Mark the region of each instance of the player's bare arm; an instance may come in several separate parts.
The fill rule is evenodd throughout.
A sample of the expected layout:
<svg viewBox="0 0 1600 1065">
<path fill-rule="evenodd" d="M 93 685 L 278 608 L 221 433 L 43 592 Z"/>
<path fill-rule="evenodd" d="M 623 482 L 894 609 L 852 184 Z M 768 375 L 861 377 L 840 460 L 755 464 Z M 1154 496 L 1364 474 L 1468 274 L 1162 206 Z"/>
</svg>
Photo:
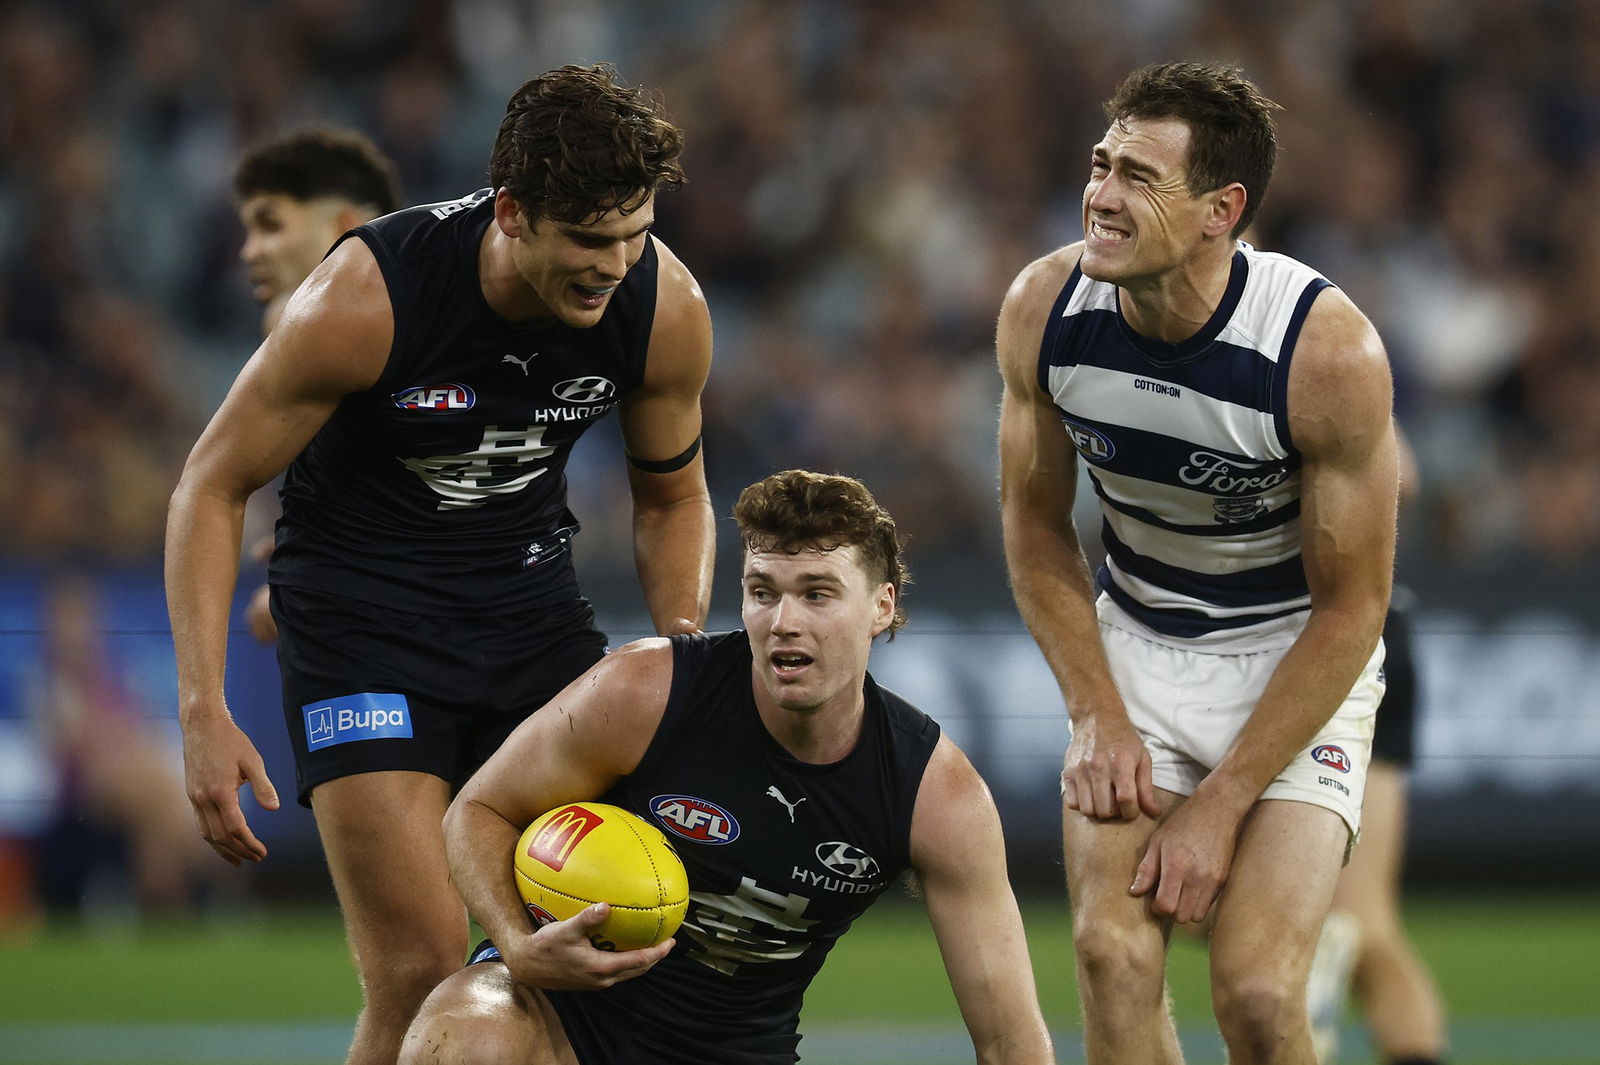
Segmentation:
<svg viewBox="0 0 1600 1065">
<path fill-rule="evenodd" d="M 595 798 L 638 765 L 664 713 L 672 675 L 672 650 L 666 639 L 654 638 L 636 642 L 608 655 L 522 724 L 461 790 L 445 817 L 444 832 L 452 879 L 468 908 L 500 950 L 515 979 L 526 986 L 555 989 L 601 987 L 641 974 L 671 951 L 672 940 L 641 951 L 605 952 L 592 946 L 584 930 L 605 916 L 593 907 L 574 918 L 535 930 L 513 881 L 511 855 L 522 832 L 533 819 L 565 802 Z"/>
<path fill-rule="evenodd" d="M 698 284 L 681 262 L 658 240 L 658 295 L 644 382 L 623 403 L 619 414 L 629 459 L 628 476 L 633 499 L 635 560 L 649 611 L 658 634 L 697 631 L 703 626 L 709 607 L 714 546 L 714 520 L 699 442 L 702 428 L 700 397 L 710 370 L 712 343 L 710 315 Z"/>
<path fill-rule="evenodd" d="M 918 792 L 911 828 L 910 853 L 952 987 L 981 1065 L 1036 1065 L 1055 1061 L 1048 1031 L 1041 1012 L 1021 918 L 1007 875 L 1001 823 L 987 787 L 961 751 L 946 737 L 941 738 L 930 759 Z"/>
<path fill-rule="evenodd" d="M 1033 263 L 1016 279 L 1003 304 L 997 331 L 997 349 L 1004 386 L 1000 420 L 1001 507 L 1007 568 L 1019 610 L 1056 677 L 1074 726 L 1063 774 L 1063 795 L 1066 806 L 1092 817 L 1133 819 L 1141 813 L 1159 815 L 1148 752 L 1129 722 L 1100 641 L 1093 583 L 1071 519 L 1079 459 L 1054 407 L 1038 385 L 1037 366 L 1045 326 L 1056 297 L 1076 263 L 1081 245 L 1069 246 Z"/>
<path fill-rule="evenodd" d="M 1386 356 L 1376 332 L 1342 292 L 1330 288 L 1317 297 L 1289 370 L 1290 433 L 1302 456 L 1301 547 L 1312 604 L 1307 625 L 1278 666 L 1253 713 L 1227 753 L 1192 796 L 1154 836 L 1134 885 L 1136 893 L 1155 888 L 1154 908 L 1183 920 L 1200 920 L 1226 879 L 1240 823 L 1265 788 L 1333 715 L 1351 691 L 1380 636 L 1392 581 L 1398 484 L 1398 450 L 1392 418 L 1392 387 Z"/>
<path fill-rule="evenodd" d="M 233 723 L 224 699 L 223 682 L 230 606 L 237 573 L 246 498 L 289 464 L 332 413 L 343 395 L 368 387 L 381 374 L 392 340 L 392 313 L 377 265 L 361 241 L 348 241 L 324 262 L 297 292 L 279 325 L 251 358 L 191 452 L 169 506 L 166 547 L 166 588 L 175 644 L 188 791 L 202 836 L 229 862 L 259 861 L 266 853 L 240 812 L 237 789 L 248 780 L 265 806 L 275 808 L 278 800 L 254 746 Z"/>
</svg>

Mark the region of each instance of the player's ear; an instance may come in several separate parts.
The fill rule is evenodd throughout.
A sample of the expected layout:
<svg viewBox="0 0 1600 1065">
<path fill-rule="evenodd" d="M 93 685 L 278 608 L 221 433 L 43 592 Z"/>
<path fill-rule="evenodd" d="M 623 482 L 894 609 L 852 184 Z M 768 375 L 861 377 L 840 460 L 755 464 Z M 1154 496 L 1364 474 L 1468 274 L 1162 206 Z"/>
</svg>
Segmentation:
<svg viewBox="0 0 1600 1065">
<path fill-rule="evenodd" d="M 1243 212 L 1249 196 L 1244 186 L 1236 181 L 1210 193 L 1211 207 L 1205 220 L 1204 231 L 1208 237 L 1217 237 L 1224 236 L 1232 232 Z"/>
<path fill-rule="evenodd" d="M 888 630 L 894 619 L 897 600 L 897 593 L 894 585 L 886 581 L 878 589 L 876 601 L 876 611 L 871 632 L 874 638 Z"/>
<path fill-rule="evenodd" d="M 527 227 L 525 215 L 522 208 L 505 188 L 499 188 L 495 195 L 495 221 L 504 235 L 512 239 L 519 239 Z"/>
</svg>

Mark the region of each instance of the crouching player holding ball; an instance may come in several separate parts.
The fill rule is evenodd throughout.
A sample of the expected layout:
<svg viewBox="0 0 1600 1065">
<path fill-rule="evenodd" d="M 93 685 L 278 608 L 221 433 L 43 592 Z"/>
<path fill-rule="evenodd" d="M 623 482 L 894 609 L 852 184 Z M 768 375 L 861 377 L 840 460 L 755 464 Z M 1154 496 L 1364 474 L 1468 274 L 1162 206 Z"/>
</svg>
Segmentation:
<svg viewBox="0 0 1600 1065">
<path fill-rule="evenodd" d="M 516 1062 L 520 1065 L 777 1065 L 796 1061 L 802 996 L 837 938 L 908 869 L 916 873 L 958 1003 L 982 1063 L 1053 1063 L 1016 902 L 1008 883 L 1000 820 L 984 782 L 934 721 L 874 682 L 866 670 L 872 641 L 904 623 L 897 599 L 906 580 L 895 525 L 862 484 L 850 478 L 787 470 L 746 488 L 735 508 L 744 551 L 742 631 L 643 639 L 607 656 L 521 725 L 465 786 L 445 817 L 446 844 L 454 881 L 493 943 L 433 992 L 405 1038 L 401 1065 Z M 660 826 L 675 845 L 688 871 L 690 907 L 676 938 L 646 949 L 613 953 L 595 949 L 585 932 L 608 912 L 600 903 L 573 918 L 535 928 L 514 884 L 511 855 L 525 825 L 558 805 L 587 798 L 619 805 Z"/>
</svg>

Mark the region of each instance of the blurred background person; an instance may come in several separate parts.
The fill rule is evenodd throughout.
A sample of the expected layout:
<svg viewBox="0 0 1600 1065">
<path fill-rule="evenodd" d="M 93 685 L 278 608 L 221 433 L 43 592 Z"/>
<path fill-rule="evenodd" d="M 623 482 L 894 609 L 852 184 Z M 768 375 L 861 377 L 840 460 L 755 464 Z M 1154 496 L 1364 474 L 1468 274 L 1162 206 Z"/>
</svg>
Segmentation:
<svg viewBox="0 0 1600 1065">
<path fill-rule="evenodd" d="M 47 742 L 59 790 L 54 821 L 37 842 L 40 897 L 50 914 L 82 917 L 91 899 L 131 902 L 141 917 L 172 918 L 192 914 L 218 880 L 206 846 L 196 838 L 184 793 L 179 751 L 150 708 L 134 691 L 108 636 L 101 591 L 92 577 L 68 573 L 55 577 L 45 589 L 45 671 L 33 708 Z"/>
<path fill-rule="evenodd" d="M 256 145 L 240 160 L 233 174 L 233 188 L 245 237 L 239 253 L 256 298 L 262 305 L 262 335 L 271 331 L 289 297 L 320 262 L 340 236 L 364 222 L 399 209 L 401 202 L 394 165 L 366 136 L 354 130 L 332 127 L 309 127 Z M 275 501 L 261 498 L 276 493 L 276 481 L 267 492 L 257 493 L 247 514 L 245 540 L 255 561 L 266 563 L 273 547 L 270 525 L 279 511 Z M 264 644 L 276 640 L 276 626 L 268 605 L 268 584 L 259 583 L 244 612 L 251 633 Z"/>
<path fill-rule="evenodd" d="M 1378 709 L 1364 800 L 1362 833 L 1340 877 L 1313 964 L 1307 997 L 1318 1061 L 1330 1065 L 1337 1060 L 1340 1021 L 1346 994 L 1352 993 L 1382 1065 L 1442 1065 L 1448 1041 L 1445 1007 L 1435 980 L 1406 931 L 1402 915 L 1401 888 L 1407 821 L 1407 777 L 1415 758 L 1419 708 L 1418 671 L 1411 618 L 1415 595 L 1397 584 L 1384 628 L 1386 690 Z M 1418 494 L 1416 462 L 1404 435 L 1400 437 L 1401 507 Z"/>
</svg>

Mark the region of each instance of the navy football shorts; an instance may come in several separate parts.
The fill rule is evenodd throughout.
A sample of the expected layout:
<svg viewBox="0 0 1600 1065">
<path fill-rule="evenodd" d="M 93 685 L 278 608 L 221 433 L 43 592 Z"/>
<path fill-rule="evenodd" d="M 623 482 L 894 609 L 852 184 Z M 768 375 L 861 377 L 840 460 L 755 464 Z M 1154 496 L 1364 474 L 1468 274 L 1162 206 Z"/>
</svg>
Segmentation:
<svg viewBox="0 0 1600 1065">
<path fill-rule="evenodd" d="M 1417 674 L 1413 653 L 1413 639 L 1409 613 L 1403 606 L 1392 607 L 1385 620 L 1383 639 L 1387 651 L 1384 665 L 1387 687 L 1376 712 L 1371 761 L 1408 768 L 1413 764 L 1417 713 Z M 1397 599 L 1404 595 L 1397 591 Z"/>
<path fill-rule="evenodd" d="M 516 615 L 465 618 L 411 615 L 391 608 L 277 584 L 271 588 L 271 608 L 279 630 L 277 649 L 283 685 L 283 707 L 295 758 L 298 800 L 309 807 L 312 788 L 329 780 L 369 771 L 407 770 L 431 773 L 459 787 L 521 722 L 602 657 L 606 648 L 588 601 L 580 598 Z"/>
</svg>

